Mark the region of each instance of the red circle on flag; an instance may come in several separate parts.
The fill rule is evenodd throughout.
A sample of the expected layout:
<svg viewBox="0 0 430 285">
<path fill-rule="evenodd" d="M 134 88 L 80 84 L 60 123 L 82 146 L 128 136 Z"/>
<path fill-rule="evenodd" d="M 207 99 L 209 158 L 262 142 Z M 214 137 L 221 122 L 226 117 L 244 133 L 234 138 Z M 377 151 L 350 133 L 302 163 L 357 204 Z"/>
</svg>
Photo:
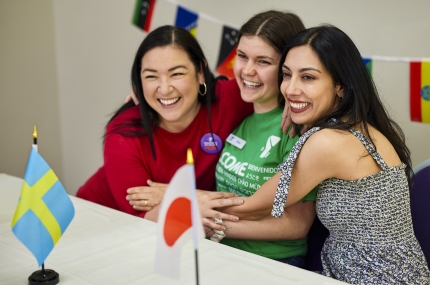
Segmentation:
<svg viewBox="0 0 430 285">
<path fill-rule="evenodd" d="M 173 246 L 183 233 L 187 230 L 192 226 L 191 207 L 191 202 L 188 198 L 181 197 L 174 200 L 171 204 L 167 211 L 164 226 L 164 238 L 168 246 Z"/>
</svg>

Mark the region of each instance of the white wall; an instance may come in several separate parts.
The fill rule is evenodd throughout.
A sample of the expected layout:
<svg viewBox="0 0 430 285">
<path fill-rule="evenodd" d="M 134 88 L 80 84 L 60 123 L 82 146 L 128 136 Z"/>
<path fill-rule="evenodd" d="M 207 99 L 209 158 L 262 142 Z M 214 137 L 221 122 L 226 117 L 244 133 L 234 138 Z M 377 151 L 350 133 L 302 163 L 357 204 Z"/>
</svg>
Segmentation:
<svg viewBox="0 0 430 285">
<path fill-rule="evenodd" d="M 28 113 L 36 106 L 45 111 L 33 113 L 44 118 L 37 124 L 51 134 L 39 147 L 50 146 L 43 150 L 43 154 L 54 168 L 70 193 L 75 193 L 77 189 L 102 163 L 102 141 L 103 129 L 112 112 L 119 107 L 130 88 L 130 71 L 134 54 L 145 34 L 131 24 L 135 0 L 66 0 L 48 1 L 0 0 L 0 94 L 1 98 L 0 145 L 0 172 L 23 176 L 16 170 L 24 168 L 28 151 L 28 119 L 21 113 Z M 238 27 L 252 15 L 263 10 L 272 9 L 288 10 L 297 13 L 308 27 L 322 23 L 331 23 L 344 30 L 356 43 L 363 55 L 375 55 L 399 57 L 430 57 L 430 19 L 428 15 L 430 2 L 425 0 L 405 1 L 381 0 L 377 1 L 325 0 L 294 1 L 290 0 L 243 1 L 219 0 L 180 0 L 178 2 L 195 11 L 204 13 L 226 24 Z M 430 157 L 430 124 L 411 123 L 409 119 L 409 72 L 407 63 L 374 61 L 373 74 L 383 100 L 392 116 L 404 129 L 414 165 Z M 200 19 L 198 30 L 198 37 L 209 60 L 209 64 L 214 67 L 218 55 L 221 25 L 216 22 Z M 157 0 L 152 24 L 153 28 L 163 24 L 174 24 L 175 5 L 165 0 Z M 22 11 L 30 2 L 33 8 L 29 18 L 22 17 Z M 35 35 L 30 37 L 31 31 L 20 29 L 18 25 L 33 26 Z M 32 99 L 22 99 L 15 94 L 24 94 L 29 97 L 38 96 Z M 15 50 L 3 44 L 12 40 Z M 28 53 L 32 55 L 24 60 L 20 55 Z M 43 107 L 46 102 L 52 102 L 52 108 Z M 17 37 L 23 38 L 27 41 L 13 41 Z M 5 81 L 7 88 L 2 87 Z M 31 71 L 25 67 L 30 65 Z M 23 87 L 23 83 L 31 85 Z"/>
<path fill-rule="evenodd" d="M 0 173 L 7 173 L 18 176 L 23 177 L 29 154 L 31 149 L 33 128 L 36 124 L 39 135 L 39 150 L 58 175 L 63 178 L 63 167 L 62 146 L 60 137 L 59 104 L 55 49 L 54 24 L 53 2 L 49 0 L 32 1 L 20 0 L 0 0 Z"/>
<path fill-rule="evenodd" d="M 75 193 L 78 188 L 102 163 L 102 147 L 104 127 L 113 112 L 119 107 L 130 90 L 130 70 L 135 51 L 145 34 L 131 24 L 131 20 L 135 1 L 77 0 L 54 1 L 55 27 L 58 77 L 61 127 L 63 166 L 64 177 L 63 182 L 70 193 Z"/>
</svg>

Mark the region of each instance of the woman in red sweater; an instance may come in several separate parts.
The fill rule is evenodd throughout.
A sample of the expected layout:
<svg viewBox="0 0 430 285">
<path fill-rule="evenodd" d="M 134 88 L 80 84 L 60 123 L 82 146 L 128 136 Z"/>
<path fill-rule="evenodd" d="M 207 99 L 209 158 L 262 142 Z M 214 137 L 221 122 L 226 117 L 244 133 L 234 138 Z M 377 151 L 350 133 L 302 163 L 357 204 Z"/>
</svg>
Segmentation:
<svg viewBox="0 0 430 285">
<path fill-rule="evenodd" d="M 168 183 L 177 169 L 186 162 L 186 148 L 191 148 L 195 159 L 196 185 L 198 189 L 215 190 L 215 168 L 225 140 L 231 131 L 235 129 L 244 118 L 253 112 L 252 104 L 242 101 L 239 89 L 235 81 L 224 81 L 213 76 L 209 69 L 207 61 L 199 44 L 189 32 L 181 28 L 172 26 L 162 26 L 148 34 L 139 47 L 132 68 L 132 86 L 139 102 L 137 106 L 131 101 L 120 108 L 107 125 L 104 146 L 104 165 L 76 192 L 78 197 L 131 214 L 152 220 L 156 219 L 161 198 L 148 200 L 148 212 L 135 210 L 126 199 L 127 189 L 138 186 L 146 186 L 148 180 L 164 183 Z"/>
</svg>

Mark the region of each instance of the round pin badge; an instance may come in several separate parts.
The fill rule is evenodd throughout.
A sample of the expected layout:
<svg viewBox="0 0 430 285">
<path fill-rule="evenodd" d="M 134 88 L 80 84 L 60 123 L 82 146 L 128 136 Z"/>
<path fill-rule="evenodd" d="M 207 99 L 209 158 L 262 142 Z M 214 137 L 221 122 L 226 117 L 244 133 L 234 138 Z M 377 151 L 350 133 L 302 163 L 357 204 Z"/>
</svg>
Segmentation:
<svg viewBox="0 0 430 285">
<path fill-rule="evenodd" d="M 211 154 L 215 154 L 221 151 L 222 149 L 222 141 L 219 136 L 215 134 L 207 133 L 202 137 L 200 141 L 200 145 L 202 149 L 205 153 Z"/>
</svg>

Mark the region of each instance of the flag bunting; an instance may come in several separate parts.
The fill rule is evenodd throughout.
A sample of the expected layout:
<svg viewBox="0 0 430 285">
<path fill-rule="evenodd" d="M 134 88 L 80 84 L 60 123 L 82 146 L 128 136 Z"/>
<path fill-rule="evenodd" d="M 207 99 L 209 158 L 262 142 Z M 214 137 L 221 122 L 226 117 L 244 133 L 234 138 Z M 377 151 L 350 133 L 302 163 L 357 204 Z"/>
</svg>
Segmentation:
<svg viewBox="0 0 430 285">
<path fill-rule="evenodd" d="M 234 78 L 233 68 L 234 64 L 234 60 L 236 55 L 237 40 L 238 30 L 224 25 L 221 37 L 221 46 L 216 67 L 216 73 L 224 75 L 231 79 Z"/>
<path fill-rule="evenodd" d="M 417 58 L 403 57 L 381 56 L 376 55 L 372 56 L 362 55 L 365 65 L 372 76 L 375 61 L 392 62 L 407 62 L 410 66 L 410 113 L 411 121 L 430 123 L 430 109 L 429 105 L 430 81 L 429 77 L 430 72 L 427 66 L 430 62 L 430 58 Z M 233 67 L 236 54 L 237 38 L 238 28 L 233 25 L 227 24 L 222 21 L 204 13 L 196 12 L 180 3 L 176 0 L 164 0 L 170 3 L 177 6 L 177 11 L 175 25 L 183 27 L 191 32 L 195 38 L 198 19 L 203 19 L 218 24 L 223 27 L 220 42 L 220 48 L 214 72 L 220 75 L 223 75 L 229 78 L 234 78 Z M 141 27 L 145 26 L 144 30 L 148 32 L 155 0 L 137 0 L 136 5 L 133 23 Z M 138 25 L 136 20 L 143 17 L 140 21 Z M 138 15 L 149 15 L 144 17 Z"/>
<path fill-rule="evenodd" d="M 372 64 L 373 60 L 370 58 L 363 57 L 363 60 L 370 75 L 372 75 Z"/>
<path fill-rule="evenodd" d="M 410 63 L 410 117 L 411 121 L 430 123 L 430 61 L 415 61 Z"/>
<path fill-rule="evenodd" d="M 176 16 L 175 25 L 183 28 L 190 32 L 195 38 L 197 33 L 198 18 L 198 14 L 180 6 L 177 6 L 177 12 Z"/>
<path fill-rule="evenodd" d="M 147 32 L 149 32 L 153 13 L 155 4 L 155 0 L 137 0 L 135 6 L 132 23 L 141 29 Z"/>
</svg>

